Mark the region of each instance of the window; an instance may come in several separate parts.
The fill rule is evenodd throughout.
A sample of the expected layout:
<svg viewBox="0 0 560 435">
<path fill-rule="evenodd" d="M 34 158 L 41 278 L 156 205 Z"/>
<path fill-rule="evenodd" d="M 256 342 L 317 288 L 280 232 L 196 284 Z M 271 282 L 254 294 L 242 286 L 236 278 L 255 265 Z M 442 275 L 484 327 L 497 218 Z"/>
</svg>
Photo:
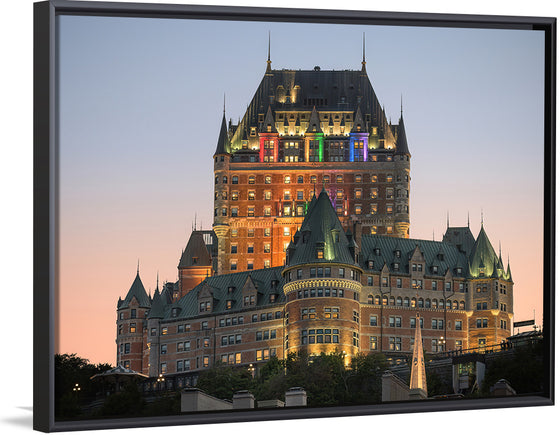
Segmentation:
<svg viewBox="0 0 560 435">
<path fill-rule="evenodd" d="M 167 354 L 167 346 L 168 345 L 164 344 L 160 346 L 160 353 L 163 354 Z"/>
<path fill-rule="evenodd" d="M 163 327 L 162 329 L 161 327 L 161 335 L 167 335 L 168 333 L 168 329 L 167 327 Z"/>
<path fill-rule="evenodd" d="M 130 333 L 135 333 L 136 331 L 136 323 L 131 323 L 130 326 Z"/>
<path fill-rule="evenodd" d="M 238 176 L 234 175 L 233 177 L 232 175 L 232 181 L 231 179 L 232 184 L 238 184 Z"/>
<path fill-rule="evenodd" d="M 248 184 L 255 184 L 255 176 L 249 176 L 248 180 Z"/>
<path fill-rule="evenodd" d="M 370 326 L 378 326 L 377 319 L 377 315 L 370 315 Z"/>
<path fill-rule="evenodd" d="M 290 175 L 285 175 L 284 178 L 284 183 L 286 184 L 290 184 L 291 180 L 291 179 Z"/>
<path fill-rule="evenodd" d="M 456 320 L 455 323 L 455 330 L 462 330 L 462 321 L 458 320 Z"/>
<path fill-rule="evenodd" d="M 135 309 L 131 309 L 131 314 L 130 318 L 132 318 L 132 319 L 136 318 L 137 312 L 137 310 Z"/>
<path fill-rule="evenodd" d="M 377 350 L 378 346 L 377 347 L 377 342 L 378 338 L 375 336 L 370 336 L 370 350 Z"/>
</svg>

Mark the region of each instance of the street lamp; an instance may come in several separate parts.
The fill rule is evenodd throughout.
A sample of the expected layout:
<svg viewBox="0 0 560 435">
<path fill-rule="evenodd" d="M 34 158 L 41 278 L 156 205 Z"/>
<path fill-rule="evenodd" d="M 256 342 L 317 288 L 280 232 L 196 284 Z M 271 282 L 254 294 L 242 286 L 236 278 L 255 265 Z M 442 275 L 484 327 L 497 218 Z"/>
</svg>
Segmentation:
<svg viewBox="0 0 560 435">
<path fill-rule="evenodd" d="M 443 336 L 441 336 L 438 341 L 438 348 L 440 352 L 443 352 L 444 350 L 445 345 L 446 341 Z"/>
<path fill-rule="evenodd" d="M 251 373 L 251 377 L 254 378 L 255 374 L 255 368 L 252 363 L 250 364 L 249 365 L 248 371 Z"/>
</svg>

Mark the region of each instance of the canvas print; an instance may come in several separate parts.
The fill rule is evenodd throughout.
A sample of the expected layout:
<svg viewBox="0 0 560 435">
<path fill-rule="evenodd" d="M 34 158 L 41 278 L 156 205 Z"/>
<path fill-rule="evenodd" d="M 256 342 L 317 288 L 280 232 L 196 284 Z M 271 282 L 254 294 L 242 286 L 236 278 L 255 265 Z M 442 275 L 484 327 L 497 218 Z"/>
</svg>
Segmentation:
<svg viewBox="0 0 560 435">
<path fill-rule="evenodd" d="M 446 28 L 245 21 L 137 18 L 69 15 L 58 17 L 59 262 L 56 300 L 55 419 L 60 421 L 188 415 L 196 413 L 320 408 L 443 400 L 462 400 L 543 395 L 546 387 L 543 336 L 544 32 L 529 30 Z"/>
</svg>

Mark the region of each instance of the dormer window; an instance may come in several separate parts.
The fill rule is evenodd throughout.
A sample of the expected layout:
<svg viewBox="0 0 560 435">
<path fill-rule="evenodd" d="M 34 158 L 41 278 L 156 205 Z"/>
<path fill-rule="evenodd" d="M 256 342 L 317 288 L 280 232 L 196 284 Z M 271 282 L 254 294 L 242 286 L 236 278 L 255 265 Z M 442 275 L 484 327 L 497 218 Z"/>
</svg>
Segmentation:
<svg viewBox="0 0 560 435">
<path fill-rule="evenodd" d="M 401 252 L 400 250 L 396 250 L 395 252 L 395 256 L 398 258 L 402 257 L 401 256 Z"/>
<path fill-rule="evenodd" d="M 394 271 L 398 271 L 399 269 L 399 263 L 393 263 L 393 269 Z"/>
<path fill-rule="evenodd" d="M 235 287 L 231 286 L 229 287 L 228 288 L 228 294 L 232 294 L 234 291 Z"/>
<path fill-rule="evenodd" d="M 373 269 L 374 267 L 374 262 L 373 260 L 369 260 L 368 263 L 368 269 Z"/>
<path fill-rule="evenodd" d="M 324 250 L 321 246 L 321 248 L 317 248 L 317 259 L 323 259 L 324 257 Z"/>
<path fill-rule="evenodd" d="M 198 257 L 192 257 L 192 264 L 194 265 L 198 263 Z"/>
<path fill-rule="evenodd" d="M 438 272 L 438 266 L 432 266 L 432 272 L 433 274 L 437 274 Z"/>
<path fill-rule="evenodd" d="M 375 248 L 375 252 L 374 250 L 376 256 L 380 256 L 380 250 L 379 248 Z"/>
</svg>

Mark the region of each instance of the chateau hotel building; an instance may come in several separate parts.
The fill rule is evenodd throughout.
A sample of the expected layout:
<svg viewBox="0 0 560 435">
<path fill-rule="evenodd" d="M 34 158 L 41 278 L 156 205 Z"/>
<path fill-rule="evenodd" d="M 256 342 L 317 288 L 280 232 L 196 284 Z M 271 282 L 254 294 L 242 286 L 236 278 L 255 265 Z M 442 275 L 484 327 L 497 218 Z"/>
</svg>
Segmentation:
<svg viewBox="0 0 560 435">
<path fill-rule="evenodd" d="M 424 349 L 429 353 L 501 344 L 510 335 L 513 312 L 513 284 L 510 268 L 495 251 L 482 225 L 475 240 L 469 227 L 448 227 L 442 241 L 409 239 L 410 154 L 402 114 L 397 125 L 389 123 L 367 76 L 365 58 L 359 71 L 322 71 L 318 66 L 309 71 L 272 70 L 269 56 L 266 72 L 239 125 L 228 124 L 224 115 L 214 158 L 214 223 L 211 231 L 194 230 L 178 263 L 178 281 L 157 287 L 152 297 L 147 294 L 138 272 L 124 300 L 119 298 L 117 309 L 117 363 L 155 378 L 162 374 L 179 387 L 194 382 L 198 372 L 219 362 L 255 368 L 273 356 L 283 359 L 291 352 L 305 351 L 309 354 L 340 351 L 349 359 L 358 353 L 381 352 L 393 358 L 405 357 L 413 350 L 417 312 L 421 323 Z"/>
</svg>

